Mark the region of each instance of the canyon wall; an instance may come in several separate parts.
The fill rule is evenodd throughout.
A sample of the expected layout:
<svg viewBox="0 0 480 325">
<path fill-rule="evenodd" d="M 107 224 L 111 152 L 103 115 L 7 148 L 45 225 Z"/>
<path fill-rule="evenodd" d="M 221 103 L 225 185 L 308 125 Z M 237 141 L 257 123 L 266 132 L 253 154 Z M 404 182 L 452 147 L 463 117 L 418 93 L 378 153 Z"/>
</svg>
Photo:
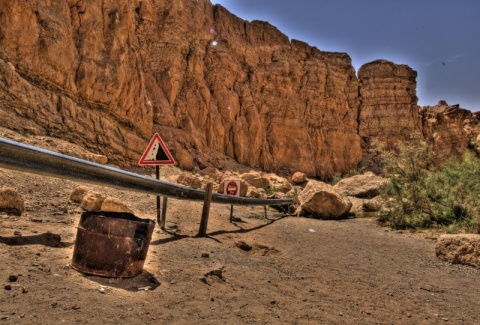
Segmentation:
<svg viewBox="0 0 480 325">
<path fill-rule="evenodd" d="M 120 165 L 135 165 L 153 133 L 159 132 L 181 167 L 188 169 L 195 165 L 222 167 L 222 157 L 227 156 L 245 165 L 284 174 L 302 171 L 309 176 L 327 178 L 338 172 L 345 172 L 357 166 L 362 159 L 362 145 L 372 137 L 394 141 L 422 126 L 416 104 L 415 83 L 416 73 L 408 67 L 385 61 L 375 61 L 362 67 L 357 78 L 349 56 L 344 53 L 324 52 L 301 41 L 291 40 L 270 24 L 259 21 L 247 22 L 235 16 L 219 5 L 214 6 L 207 0 L 105 0 L 101 2 L 83 0 L 55 1 L 46 0 L 28 1 L 3 0 L 0 4 L 0 125 L 24 133 L 46 134 L 77 143 L 93 151 L 104 154 L 113 162 Z"/>
<path fill-rule="evenodd" d="M 209 1 L 175 0 L 126 1 L 75 1 L 57 2 L 44 0 L 22 2 L 7 0 L 0 3 L 0 52 L 2 125 L 26 131 L 33 129 L 76 142 L 105 154 L 116 163 L 135 164 L 153 131 L 159 132 L 175 154 L 196 157 L 205 152 L 225 154 L 243 164 L 273 171 L 288 173 L 301 170 L 312 176 L 322 177 L 354 168 L 361 158 L 360 139 L 357 133 L 358 83 L 350 59 L 347 54 L 322 52 L 299 41 L 293 41 L 268 23 L 256 21 L 250 23 L 236 17 L 220 6 L 212 6 Z"/>
</svg>

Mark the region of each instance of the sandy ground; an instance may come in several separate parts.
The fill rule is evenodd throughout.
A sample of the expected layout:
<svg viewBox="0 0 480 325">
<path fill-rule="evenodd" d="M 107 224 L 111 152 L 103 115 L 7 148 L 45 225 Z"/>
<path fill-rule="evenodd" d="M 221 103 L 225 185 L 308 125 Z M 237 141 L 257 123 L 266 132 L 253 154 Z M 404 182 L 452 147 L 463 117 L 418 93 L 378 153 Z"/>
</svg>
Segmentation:
<svg viewBox="0 0 480 325">
<path fill-rule="evenodd" d="M 470 267 L 446 264 L 435 257 L 435 237 L 393 231 L 378 226 L 373 219 L 351 219 L 340 221 L 326 221 L 285 216 L 269 209 L 265 219 L 263 207 L 234 207 L 235 222 L 229 223 L 230 206 L 212 204 L 207 237 L 197 239 L 202 203 L 168 199 L 167 224 L 170 234 L 155 228 L 142 275 L 130 279 L 106 278 L 82 274 L 70 267 L 81 208 L 68 199 L 72 190 L 82 183 L 0 169 L 0 186 L 16 187 L 26 199 L 26 212 L 20 217 L 0 213 L 0 324 L 59 324 L 63 323 L 128 324 L 480 324 L 480 270 Z M 110 195 L 129 203 L 140 217 L 156 219 L 155 200 L 153 196 L 90 185 L 96 191 Z M 179 172 L 174 167 L 161 172 L 167 180 Z"/>
</svg>

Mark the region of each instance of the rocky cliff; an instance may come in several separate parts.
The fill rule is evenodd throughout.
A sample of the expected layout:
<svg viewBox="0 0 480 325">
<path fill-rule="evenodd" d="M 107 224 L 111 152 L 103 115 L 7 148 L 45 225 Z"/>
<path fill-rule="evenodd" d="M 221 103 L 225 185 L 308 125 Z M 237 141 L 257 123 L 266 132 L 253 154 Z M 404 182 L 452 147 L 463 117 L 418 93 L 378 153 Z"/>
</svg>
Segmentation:
<svg viewBox="0 0 480 325">
<path fill-rule="evenodd" d="M 442 159 L 451 156 L 457 156 L 463 153 L 470 147 L 478 151 L 478 145 L 470 140 L 477 140 L 478 132 L 477 125 L 479 124 L 478 115 L 468 110 L 460 108 L 459 105 L 450 105 L 441 99 L 436 106 L 425 106 L 420 109 L 421 120 L 424 138 L 429 142 L 439 159 Z"/>
<path fill-rule="evenodd" d="M 359 112 L 359 135 L 363 138 L 377 138 L 390 144 L 392 144 L 400 140 L 406 140 L 415 132 L 421 132 L 421 126 L 419 123 L 419 117 L 416 93 L 416 79 L 417 73 L 409 67 L 405 65 L 398 65 L 388 61 L 382 60 L 378 60 L 361 66 L 358 72 L 358 77 L 360 81 L 359 92 L 361 102 Z"/>
<path fill-rule="evenodd" d="M 392 141 L 417 128 L 419 119 L 415 91 L 415 72 L 408 67 L 385 61 L 376 61 L 362 67 L 357 78 L 349 56 L 343 53 L 323 52 L 300 41 L 290 40 L 273 26 L 261 21 L 247 22 L 233 15 L 221 6 L 212 6 L 208 0 L 107 0 L 100 2 L 82 0 L 56 1 L 43 0 L 31 1 L 4 0 L 0 4 L 0 125 L 19 131 L 56 136 L 82 145 L 94 151 L 104 154 L 119 165 L 136 164 L 153 132 L 159 132 L 181 166 L 190 170 L 193 165 L 222 167 L 222 154 L 232 158 L 245 165 L 282 173 L 304 172 L 309 176 L 326 177 L 355 168 L 362 159 L 362 140 L 377 136 Z"/>
</svg>

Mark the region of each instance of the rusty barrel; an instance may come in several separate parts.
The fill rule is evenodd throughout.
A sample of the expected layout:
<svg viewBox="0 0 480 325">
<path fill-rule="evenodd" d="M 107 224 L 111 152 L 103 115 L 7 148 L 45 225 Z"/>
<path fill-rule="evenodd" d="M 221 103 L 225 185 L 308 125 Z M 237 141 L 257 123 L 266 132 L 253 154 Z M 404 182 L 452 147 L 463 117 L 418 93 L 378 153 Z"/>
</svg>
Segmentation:
<svg viewBox="0 0 480 325">
<path fill-rule="evenodd" d="M 153 220 L 139 218 L 132 214 L 128 213 L 98 211 L 96 212 L 86 212 L 82 213 L 77 232 L 72 261 L 72 267 L 81 272 L 94 275 L 110 277 L 134 277 L 142 272 L 155 224 Z"/>
</svg>

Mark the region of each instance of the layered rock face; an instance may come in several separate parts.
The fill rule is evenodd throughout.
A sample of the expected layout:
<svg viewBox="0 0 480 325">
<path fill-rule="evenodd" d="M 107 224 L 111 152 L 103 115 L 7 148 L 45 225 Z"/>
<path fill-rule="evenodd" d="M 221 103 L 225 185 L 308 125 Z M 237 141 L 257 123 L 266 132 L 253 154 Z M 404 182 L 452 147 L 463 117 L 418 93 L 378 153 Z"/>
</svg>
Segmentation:
<svg viewBox="0 0 480 325">
<path fill-rule="evenodd" d="M 51 1 L 47 0 L 29 1 L 3 0 L 0 4 L 0 125 L 20 132 L 49 135 L 82 145 L 90 150 L 106 155 L 112 161 L 121 165 L 136 164 L 153 132 L 159 132 L 181 167 L 191 169 L 194 165 L 222 167 L 221 156 L 225 155 L 245 165 L 284 174 L 300 171 L 311 177 L 325 178 L 355 168 L 362 159 L 361 139 L 376 137 L 390 142 L 398 140 L 421 125 L 416 105 L 415 86 L 416 73 L 408 67 L 385 61 L 375 61 L 362 67 L 357 78 L 349 56 L 343 53 L 323 52 L 300 41 L 291 40 L 268 23 L 257 21 L 247 22 L 233 15 L 221 6 L 212 6 L 208 0 L 157 0 Z"/>
<path fill-rule="evenodd" d="M 422 133 L 419 117 L 416 93 L 416 72 L 406 65 L 398 65 L 388 61 L 382 60 L 378 60 L 364 65 L 357 71 L 360 82 L 359 94 L 361 100 L 359 118 L 359 135 L 363 138 L 369 139 L 376 138 L 389 144 L 393 144 L 398 141 L 407 140 L 415 132 Z"/>
<path fill-rule="evenodd" d="M 245 22 L 222 8 L 204 0 L 105 1 L 101 2 L 74 1 L 56 2 L 49 1 L 25 2 L 7 0 L 0 3 L 0 75 L 1 125 L 22 131 L 44 133 L 60 137 L 106 154 L 115 162 L 134 163 L 140 155 L 153 131 L 159 131 L 173 151 L 193 156 L 200 155 L 207 150 L 225 154 L 244 164 L 278 172 L 304 171 L 310 176 L 325 176 L 355 167 L 361 158 L 360 139 L 357 134 L 358 84 L 350 59 L 346 54 L 322 52 L 299 41 L 291 41 L 274 27 L 264 22 Z"/>
<path fill-rule="evenodd" d="M 143 77 L 141 58 L 136 51 L 138 40 L 135 35 L 136 17 L 133 2 L 104 1 L 100 4 L 83 1 L 31 1 L 21 2 L 8 0 L 0 2 L 0 87 L 1 125 L 17 130 L 54 135 L 102 152 L 120 162 L 131 155 L 129 148 L 142 147 L 145 138 L 151 134 L 153 109 L 148 106 L 148 98 Z"/>
</svg>

